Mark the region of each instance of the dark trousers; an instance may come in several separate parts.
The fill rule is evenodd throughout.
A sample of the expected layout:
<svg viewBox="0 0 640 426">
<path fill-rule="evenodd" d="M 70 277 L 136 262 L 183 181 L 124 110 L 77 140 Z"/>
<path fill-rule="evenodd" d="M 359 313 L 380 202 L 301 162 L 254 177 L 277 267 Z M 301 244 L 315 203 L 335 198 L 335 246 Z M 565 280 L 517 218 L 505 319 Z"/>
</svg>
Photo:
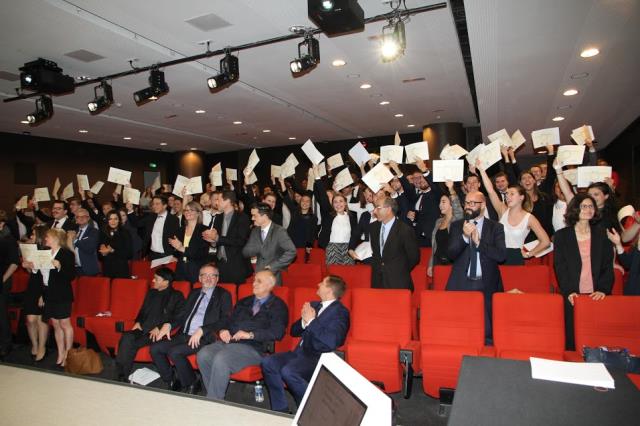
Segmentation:
<svg viewBox="0 0 640 426">
<path fill-rule="evenodd" d="M 575 350 L 574 322 L 574 308 L 569 302 L 567 296 L 563 294 L 564 304 L 564 312 L 565 334 L 565 349 L 571 351 Z"/>
<path fill-rule="evenodd" d="M 12 279 L 10 277 L 7 281 L 1 284 L 2 288 L 0 290 L 0 350 L 11 346 L 12 340 L 9 316 L 8 312 L 10 291 L 12 283 Z"/>
<path fill-rule="evenodd" d="M 190 386 L 197 379 L 191 365 L 187 359 L 187 356 L 197 353 L 202 346 L 202 340 L 200 346 L 193 350 L 188 344 L 190 336 L 183 333 L 179 333 L 170 340 L 164 340 L 155 343 L 151 346 L 150 350 L 153 361 L 163 381 L 170 382 L 173 377 L 170 361 L 175 365 L 177 376 L 182 386 Z"/>
<path fill-rule="evenodd" d="M 122 375 L 126 378 L 130 375 L 133 367 L 134 360 L 139 349 L 152 343 L 148 335 L 141 330 L 125 331 L 121 337 L 119 342 L 117 355 L 116 356 L 116 365 L 118 370 L 118 374 Z"/>
<path fill-rule="evenodd" d="M 483 293 L 484 299 L 485 328 L 485 340 L 487 344 L 492 343 L 492 297 L 495 292 L 490 290 L 485 289 L 482 279 L 476 280 L 471 280 L 467 278 L 461 289 L 460 287 L 452 291 L 479 291 Z M 450 292 L 453 289 L 447 288 Z"/>
<path fill-rule="evenodd" d="M 283 383 L 285 383 L 293 395 L 296 403 L 299 406 L 315 369 L 319 357 L 315 356 L 307 356 L 300 348 L 295 351 L 275 354 L 264 358 L 261 363 L 264 380 L 268 388 L 271 404 L 271 409 L 275 411 L 288 411 L 288 404 Z"/>
</svg>

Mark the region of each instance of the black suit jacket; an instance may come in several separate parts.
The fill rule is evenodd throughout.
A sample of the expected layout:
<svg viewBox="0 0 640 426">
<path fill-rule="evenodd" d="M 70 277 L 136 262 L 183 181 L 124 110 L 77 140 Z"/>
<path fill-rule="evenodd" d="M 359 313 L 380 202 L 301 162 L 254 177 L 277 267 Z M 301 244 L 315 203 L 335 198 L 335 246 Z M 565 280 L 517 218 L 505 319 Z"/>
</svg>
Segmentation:
<svg viewBox="0 0 640 426">
<path fill-rule="evenodd" d="M 176 250 L 175 255 L 178 260 L 176 271 L 176 280 L 187 280 L 194 284 L 198 279 L 198 273 L 200 268 L 207 260 L 209 247 L 209 243 L 203 239 L 202 234 L 208 228 L 202 224 L 197 224 L 194 229 L 188 246 L 183 253 Z M 180 229 L 176 237 L 184 243 L 185 240 L 186 226 Z"/>
<path fill-rule="evenodd" d="M 332 209 L 326 191 L 326 187 L 322 180 L 316 180 L 314 184 L 314 196 L 320 207 L 322 217 L 321 228 L 318 238 L 318 246 L 325 249 L 330 240 L 332 224 L 335 217 L 332 213 Z M 357 214 L 353 211 L 348 211 L 349 215 L 351 230 L 350 242 L 357 238 L 357 227 L 358 223 L 357 218 Z"/>
<path fill-rule="evenodd" d="M 580 293 L 579 284 L 582 266 L 582 261 L 579 251 L 578 243 L 574 227 L 570 226 L 557 231 L 554 236 L 554 267 L 559 287 L 563 295 L 567 296 L 572 293 Z M 611 294 L 614 279 L 613 266 L 613 247 L 606 235 L 605 229 L 598 226 L 591 226 L 591 266 L 594 291 L 599 291 L 607 294 Z"/>
<path fill-rule="evenodd" d="M 478 248 L 480 255 L 480 264 L 483 278 L 476 283 L 483 288 L 469 288 L 467 276 L 472 251 L 470 245 L 464 241 L 462 230 L 465 220 L 459 220 L 452 223 L 450 227 L 450 232 L 448 252 L 449 258 L 453 260 L 452 271 L 446 286 L 447 290 L 482 290 L 489 293 L 503 291 L 502 283 L 498 264 L 504 262 L 506 255 L 506 250 L 504 228 L 501 223 L 485 218 Z"/>
<path fill-rule="evenodd" d="M 141 325 L 143 333 L 147 333 L 155 327 L 160 327 L 165 323 L 172 323 L 175 319 L 179 312 L 181 312 L 185 301 L 183 294 L 171 286 L 162 291 L 151 289 L 147 292 L 146 296 L 135 320 Z"/>
<path fill-rule="evenodd" d="M 26 232 L 25 236 L 30 237 L 32 233 L 32 229 L 36 220 L 26 215 L 20 211 L 16 211 L 16 216 L 7 222 L 7 226 L 9 227 L 11 233 L 16 240 L 20 240 L 18 218 L 26 228 Z"/>
<path fill-rule="evenodd" d="M 227 232 L 226 236 L 222 236 L 222 232 L 224 220 L 224 214 L 219 214 L 214 217 L 213 226 L 217 231 L 219 236 L 216 246 L 219 251 L 222 246 L 226 255 L 226 261 L 215 259 L 218 264 L 221 277 L 220 282 L 240 284 L 244 282 L 248 276 L 252 274 L 250 259 L 243 256 L 242 251 L 247 242 L 251 231 L 250 227 L 249 218 L 245 215 L 237 211 L 233 213 Z"/>
<path fill-rule="evenodd" d="M 54 227 L 55 219 L 51 216 L 47 215 L 40 210 L 36 210 L 35 215 L 50 228 Z M 62 229 L 66 232 L 72 230 L 76 232 L 78 228 L 74 220 L 69 214 L 62 226 Z"/>
<path fill-rule="evenodd" d="M 384 245 L 382 256 L 380 254 L 380 240 L 381 222 L 374 222 L 370 228 L 371 236 L 370 240 L 372 251 L 372 288 L 410 289 L 414 290 L 411 274 L 412 269 L 420 262 L 420 252 L 414 231 L 410 226 L 396 218 L 390 230 Z"/>
<path fill-rule="evenodd" d="M 407 198 L 409 211 L 415 211 L 416 215 L 413 228 L 420 246 L 431 247 L 431 238 L 434 225 L 440 214 L 439 205 L 440 199 L 443 194 L 439 184 L 433 182 L 431 172 L 425 178 L 431 187 L 430 191 L 422 195 L 421 202 L 416 210 L 416 205 L 421 194 L 417 194 L 414 186 L 410 184 L 405 176 L 400 177 L 400 181 Z"/>
<path fill-rule="evenodd" d="M 128 215 L 129 222 L 134 226 L 138 228 L 142 228 L 144 236 L 143 241 L 143 248 L 145 253 L 150 252 L 151 236 L 155 222 L 157 218 L 157 214 L 153 213 L 140 217 L 132 213 Z M 174 249 L 169 243 L 169 238 L 179 235 L 180 229 L 177 217 L 167 212 L 164 224 L 163 231 L 162 240 L 164 255 L 168 256 L 174 253 Z"/>
<path fill-rule="evenodd" d="M 215 286 L 213 294 L 206 309 L 202 326 L 203 334 L 201 341 L 201 345 L 209 344 L 216 341 L 216 335 L 230 315 L 232 307 L 232 303 L 231 296 L 227 290 L 221 287 Z M 201 292 L 200 288 L 191 291 L 179 314 L 171 324 L 173 328 L 180 326 L 183 334 L 189 331 L 185 329 L 188 319 L 196 304 Z"/>
<path fill-rule="evenodd" d="M 51 268 L 49 277 L 45 303 L 67 303 L 73 301 L 73 295 L 71 282 L 76 276 L 75 258 L 74 253 L 67 249 L 61 248 L 56 255 L 55 259 L 59 261 L 61 265 L 60 271 Z"/>
<path fill-rule="evenodd" d="M 302 320 L 298 319 L 291 327 L 291 336 L 296 337 L 302 337 L 302 349 L 305 355 L 312 357 L 320 357 L 321 353 L 331 352 L 343 345 L 350 326 L 350 321 L 349 312 L 338 299 L 329 305 L 322 313 L 322 315 L 318 316 L 308 325 L 302 329 Z M 321 306 L 321 302 L 314 301 L 310 303 L 317 313 Z"/>
</svg>

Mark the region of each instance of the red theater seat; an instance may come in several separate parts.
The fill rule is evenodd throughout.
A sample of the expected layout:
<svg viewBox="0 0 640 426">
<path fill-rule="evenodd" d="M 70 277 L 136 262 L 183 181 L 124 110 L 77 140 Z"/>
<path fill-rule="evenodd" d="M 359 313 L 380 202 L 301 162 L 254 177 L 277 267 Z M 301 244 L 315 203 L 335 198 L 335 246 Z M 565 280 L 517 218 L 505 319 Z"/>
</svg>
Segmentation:
<svg viewBox="0 0 640 426">
<path fill-rule="evenodd" d="M 420 247 L 420 258 L 419 265 L 423 266 L 428 267 L 429 263 L 432 253 L 432 248 L 430 247 Z"/>
<path fill-rule="evenodd" d="M 516 266 L 511 266 L 501 265 L 499 266 L 505 292 L 516 288 L 526 293 L 552 293 L 552 288 L 549 275 L 550 274 L 548 265 Z"/>
<path fill-rule="evenodd" d="M 624 279 L 624 274 L 621 270 L 616 267 L 615 269 L 614 267 L 614 283 L 612 289 L 612 295 L 620 296 L 623 295 Z"/>
<path fill-rule="evenodd" d="M 323 279 L 322 266 L 318 264 L 313 264 L 295 263 L 288 266 L 287 270 L 282 271 L 282 279 L 283 285 L 290 288 L 303 287 L 315 287 Z"/>
<path fill-rule="evenodd" d="M 71 282 L 74 294 L 74 300 L 72 307 L 71 323 L 74 330 L 74 342 L 86 347 L 86 336 L 85 327 L 87 318 L 93 317 L 100 312 L 104 312 L 109 310 L 110 302 L 110 279 L 106 277 L 93 277 L 83 276 Z"/>
<path fill-rule="evenodd" d="M 527 360 L 532 357 L 560 360 L 564 359 L 565 338 L 564 333 L 564 312 L 562 296 L 555 294 L 518 294 L 497 293 L 493 294 L 493 338 L 497 357 L 522 360 Z"/>
<path fill-rule="evenodd" d="M 371 266 L 362 264 L 356 265 L 328 265 L 327 270 L 328 274 L 340 276 L 346 283 L 348 289 L 363 288 L 371 288 Z"/>
<path fill-rule="evenodd" d="M 17 267 L 19 268 L 14 272 L 12 276 L 12 280 L 11 293 L 21 293 L 26 291 L 28 286 L 29 277 L 29 273 L 21 267 Z"/>
<path fill-rule="evenodd" d="M 310 264 L 318 264 L 324 267 L 326 264 L 325 254 L 325 250 L 321 248 L 314 247 L 311 251 L 308 262 Z"/>
<path fill-rule="evenodd" d="M 447 282 L 451 273 L 452 267 L 451 265 L 438 265 L 433 268 L 433 290 L 445 290 Z"/>
</svg>

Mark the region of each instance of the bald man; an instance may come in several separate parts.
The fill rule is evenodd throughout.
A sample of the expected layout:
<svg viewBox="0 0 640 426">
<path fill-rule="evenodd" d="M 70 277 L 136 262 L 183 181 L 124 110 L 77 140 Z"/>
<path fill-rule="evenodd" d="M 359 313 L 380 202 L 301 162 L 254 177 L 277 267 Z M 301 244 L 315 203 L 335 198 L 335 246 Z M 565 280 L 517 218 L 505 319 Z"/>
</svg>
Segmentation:
<svg viewBox="0 0 640 426">
<path fill-rule="evenodd" d="M 491 310 L 491 301 L 493 293 L 503 291 L 502 283 L 498 264 L 505 260 L 506 254 L 505 236 L 503 225 L 484 216 L 486 204 L 484 195 L 478 191 L 473 191 L 466 195 L 464 206 L 464 219 L 456 221 L 451 224 L 448 250 L 449 258 L 453 260 L 452 272 L 447 283 L 446 290 L 461 291 L 482 291 L 485 301 L 485 338 L 488 344 L 492 342 Z"/>
<path fill-rule="evenodd" d="M 100 271 L 97 255 L 97 251 L 100 238 L 100 232 L 92 225 L 89 213 L 85 208 L 80 208 L 76 210 L 75 221 L 78 227 L 77 231 L 67 231 L 68 244 L 75 251 L 76 274 L 79 276 L 96 276 Z"/>
</svg>

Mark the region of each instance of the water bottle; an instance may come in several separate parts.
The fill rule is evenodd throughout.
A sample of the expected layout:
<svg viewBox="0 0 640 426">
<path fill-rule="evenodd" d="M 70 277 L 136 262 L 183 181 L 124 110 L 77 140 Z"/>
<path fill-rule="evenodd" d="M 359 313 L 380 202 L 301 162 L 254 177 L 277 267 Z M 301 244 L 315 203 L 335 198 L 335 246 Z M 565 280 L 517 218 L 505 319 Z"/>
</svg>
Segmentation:
<svg viewBox="0 0 640 426">
<path fill-rule="evenodd" d="M 259 403 L 261 403 L 264 401 L 264 397 L 263 388 L 262 384 L 259 383 L 254 386 L 254 391 L 255 401 Z"/>
</svg>

